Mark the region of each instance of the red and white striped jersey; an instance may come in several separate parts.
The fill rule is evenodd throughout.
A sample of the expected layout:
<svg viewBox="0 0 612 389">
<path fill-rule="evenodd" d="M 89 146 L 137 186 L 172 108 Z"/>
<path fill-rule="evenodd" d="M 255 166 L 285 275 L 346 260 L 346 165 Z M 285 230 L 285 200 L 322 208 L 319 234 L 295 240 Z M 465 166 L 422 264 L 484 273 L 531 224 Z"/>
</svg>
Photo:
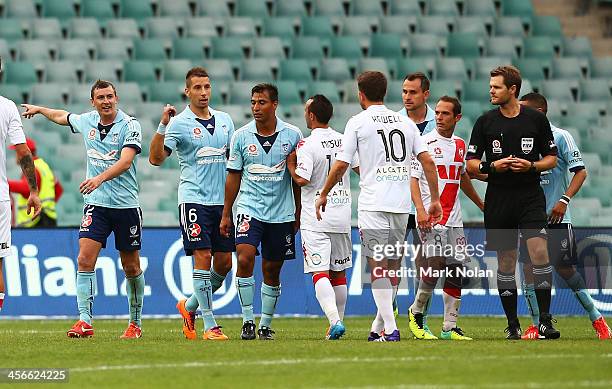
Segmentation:
<svg viewBox="0 0 612 389">
<path fill-rule="evenodd" d="M 443 216 L 439 224 L 449 227 L 463 227 L 460 201 L 458 201 L 461 174 L 465 171 L 465 164 L 466 146 L 464 140 L 454 135 L 450 138 L 443 137 L 436 130 L 422 136 L 422 140 L 426 145 L 431 156 L 437 168 L 440 198 L 441 205 L 443 210 Z M 414 158 L 411 165 L 412 177 L 419 179 L 419 185 L 421 193 L 421 197 L 426 210 L 428 209 L 431 201 L 431 195 L 429 189 L 421 164 Z"/>
</svg>

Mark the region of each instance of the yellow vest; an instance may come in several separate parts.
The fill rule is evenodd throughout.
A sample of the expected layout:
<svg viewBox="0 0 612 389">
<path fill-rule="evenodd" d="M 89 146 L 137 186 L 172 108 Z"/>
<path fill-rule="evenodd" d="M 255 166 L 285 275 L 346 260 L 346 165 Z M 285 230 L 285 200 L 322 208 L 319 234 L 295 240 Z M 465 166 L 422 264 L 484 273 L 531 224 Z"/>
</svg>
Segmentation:
<svg viewBox="0 0 612 389">
<path fill-rule="evenodd" d="M 55 178 L 53 172 L 45 161 L 41 158 L 36 158 L 34 162 L 35 167 L 39 174 L 41 179 L 39 196 L 42 204 L 42 211 L 49 217 L 57 220 L 55 196 Z M 21 195 L 18 195 L 17 203 L 16 222 L 17 226 L 22 227 L 33 227 L 37 225 L 40 219 L 40 217 L 33 219 L 27 213 L 27 199 Z"/>
</svg>

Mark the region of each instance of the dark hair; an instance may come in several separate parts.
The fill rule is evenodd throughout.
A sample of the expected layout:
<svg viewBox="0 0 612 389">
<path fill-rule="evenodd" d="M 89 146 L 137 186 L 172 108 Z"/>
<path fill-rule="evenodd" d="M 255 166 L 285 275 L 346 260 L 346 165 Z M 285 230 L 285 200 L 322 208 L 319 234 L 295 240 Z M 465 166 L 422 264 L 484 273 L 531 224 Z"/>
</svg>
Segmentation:
<svg viewBox="0 0 612 389">
<path fill-rule="evenodd" d="M 188 86 L 192 77 L 209 77 L 209 75 L 206 70 L 202 67 L 194 67 L 189 70 L 186 75 L 186 85 Z"/>
<path fill-rule="evenodd" d="M 515 67 L 511 65 L 501 66 L 494 69 L 490 72 L 490 77 L 502 76 L 504 81 L 504 85 L 509 89 L 512 85 L 516 85 L 515 97 L 519 97 L 522 81 L 521 75 L 519 70 Z"/>
<path fill-rule="evenodd" d="M 520 101 L 524 101 L 528 103 L 529 103 L 529 105 L 540 109 L 545 113 L 547 113 L 547 102 L 546 98 L 542 95 L 538 93 L 534 92 L 531 92 L 524 95 L 520 98 Z"/>
<path fill-rule="evenodd" d="M 267 83 L 261 83 L 254 86 L 251 91 L 251 96 L 256 93 L 262 93 L 266 90 L 271 101 L 278 101 L 278 88 L 274 85 Z"/>
<path fill-rule="evenodd" d="M 110 82 L 108 81 L 98 79 L 93 85 L 90 92 L 91 99 L 95 98 L 94 97 L 94 91 L 98 89 L 103 89 L 105 88 L 112 87 L 114 94 L 117 95 L 115 86 Z"/>
<path fill-rule="evenodd" d="M 430 88 L 430 81 L 426 75 L 424 73 L 420 72 L 414 72 L 416 73 L 412 73 L 405 76 L 404 81 L 408 80 L 409 81 L 420 80 L 420 86 L 422 91 L 424 92 L 429 90 Z"/>
<path fill-rule="evenodd" d="M 454 116 L 461 114 L 462 110 L 460 101 L 457 98 L 446 95 L 445 95 L 441 97 L 440 96 L 439 101 L 447 102 L 453 104 L 453 112 Z"/>
<path fill-rule="evenodd" d="M 324 95 L 318 94 L 310 97 L 312 101 L 308 108 L 309 112 L 313 113 L 317 120 L 318 121 L 323 124 L 328 124 L 333 114 L 333 104 Z"/>
<path fill-rule="evenodd" d="M 374 102 L 378 102 L 383 101 L 387 90 L 387 80 L 384 74 L 378 71 L 365 71 L 358 76 L 357 81 L 359 91 L 363 93 L 368 100 Z"/>
</svg>

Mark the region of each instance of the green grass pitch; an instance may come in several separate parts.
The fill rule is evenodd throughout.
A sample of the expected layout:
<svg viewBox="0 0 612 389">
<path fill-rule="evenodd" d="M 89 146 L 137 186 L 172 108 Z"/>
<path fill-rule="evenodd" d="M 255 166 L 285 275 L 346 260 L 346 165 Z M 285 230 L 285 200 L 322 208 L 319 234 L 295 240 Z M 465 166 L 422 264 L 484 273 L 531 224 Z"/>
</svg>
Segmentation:
<svg viewBox="0 0 612 389">
<path fill-rule="evenodd" d="M 366 339 L 371 319 L 364 317 L 346 318 L 347 334 L 341 341 L 322 341 L 326 325 L 323 318 L 275 318 L 276 341 L 239 341 L 240 319 L 221 318 L 219 322 L 231 340 L 227 342 L 188 341 L 182 336 L 180 319 L 148 319 L 143 322 L 143 338 L 129 341 L 118 339 L 127 324 L 125 320 L 96 320 L 95 325 L 96 336 L 92 339 L 68 339 L 65 334 L 73 321 L 32 321 L 0 320 L 0 368 L 49 367 L 70 367 L 69 386 L 90 387 L 162 388 L 179 387 L 209 388 L 246 387 L 280 388 L 313 387 L 462 388 L 612 387 L 612 341 L 598 341 L 586 317 L 559 317 L 558 327 L 563 335 L 558 341 L 507 341 L 503 339 L 504 318 L 460 317 L 460 326 L 477 340 L 472 342 L 420 341 L 411 339 L 405 316 L 400 316 L 398 322 L 404 338 L 400 343 L 368 343 Z M 432 317 L 429 322 L 432 329 L 440 329 L 441 317 Z M 528 318 L 522 318 L 524 328 L 529 324 Z"/>
</svg>

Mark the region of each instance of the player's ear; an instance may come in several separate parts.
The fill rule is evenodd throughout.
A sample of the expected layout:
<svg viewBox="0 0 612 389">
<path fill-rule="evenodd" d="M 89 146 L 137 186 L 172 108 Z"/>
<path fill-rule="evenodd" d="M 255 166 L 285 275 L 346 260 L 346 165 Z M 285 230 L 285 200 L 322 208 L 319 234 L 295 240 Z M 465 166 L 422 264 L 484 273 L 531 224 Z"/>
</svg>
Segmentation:
<svg viewBox="0 0 612 389">
<path fill-rule="evenodd" d="M 426 101 L 428 99 L 430 95 L 430 91 L 429 90 L 425 90 L 423 93 L 425 98 Z"/>
<path fill-rule="evenodd" d="M 458 114 L 457 114 L 455 118 L 457 123 L 458 122 L 461 120 L 462 116 L 462 114 L 460 113 Z"/>
</svg>

